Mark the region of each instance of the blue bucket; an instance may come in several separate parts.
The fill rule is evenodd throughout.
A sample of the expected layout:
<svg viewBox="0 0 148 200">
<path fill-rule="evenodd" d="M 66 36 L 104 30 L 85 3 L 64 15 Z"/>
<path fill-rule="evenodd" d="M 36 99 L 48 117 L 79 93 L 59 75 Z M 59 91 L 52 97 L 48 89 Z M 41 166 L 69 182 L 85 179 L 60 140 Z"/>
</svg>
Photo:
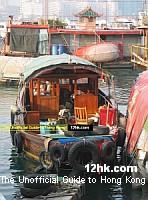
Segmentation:
<svg viewBox="0 0 148 200">
<path fill-rule="evenodd" d="M 51 55 L 58 55 L 58 48 L 59 48 L 57 44 L 53 44 L 51 48 Z"/>
<path fill-rule="evenodd" d="M 66 53 L 66 46 L 62 44 L 59 44 L 58 51 L 59 56 L 61 54 Z"/>
</svg>

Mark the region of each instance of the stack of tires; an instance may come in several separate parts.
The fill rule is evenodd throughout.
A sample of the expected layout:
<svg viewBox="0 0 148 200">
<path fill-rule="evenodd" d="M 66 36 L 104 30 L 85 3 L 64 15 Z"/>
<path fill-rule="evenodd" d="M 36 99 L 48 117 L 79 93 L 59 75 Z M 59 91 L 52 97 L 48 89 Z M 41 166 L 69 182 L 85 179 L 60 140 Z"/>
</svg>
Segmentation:
<svg viewBox="0 0 148 200">
<path fill-rule="evenodd" d="M 118 137 L 116 141 L 110 138 L 106 139 L 100 143 L 97 141 L 90 140 L 81 138 L 79 141 L 71 142 L 70 144 L 66 143 L 62 144 L 61 142 L 57 141 L 51 141 L 50 145 L 49 146 L 48 152 L 43 151 L 40 155 L 40 160 L 42 167 L 47 169 L 50 170 L 54 168 L 54 166 L 58 166 L 58 167 L 63 163 L 68 163 L 74 169 L 80 171 L 86 171 L 86 167 L 85 166 L 89 163 L 94 164 L 101 163 L 114 164 L 116 159 L 116 153 L 118 145 L 123 147 L 125 139 L 125 132 L 121 129 L 119 129 Z M 104 133 L 108 134 L 108 127 L 101 127 L 97 128 L 96 132 L 99 131 L 98 135 Z M 98 130 L 102 130 L 102 132 L 100 131 Z"/>
<path fill-rule="evenodd" d="M 47 178 L 47 175 L 33 174 L 31 175 L 29 175 L 25 177 L 22 181 L 23 183 L 20 184 L 20 189 L 21 195 L 23 195 L 25 197 L 29 198 L 33 198 L 41 195 L 44 196 L 45 196 L 52 192 L 56 192 L 56 186 L 50 183 L 47 183 L 47 181 L 45 181 L 45 178 Z"/>
<path fill-rule="evenodd" d="M 49 170 L 53 169 L 54 165 L 56 165 L 60 166 L 60 164 L 69 162 L 67 163 L 74 169 L 80 171 L 86 171 L 85 166 L 86 164 L 91 163 L 98 163 L 99 161 L 99 154 L 98 147 L 94 142 L 86 140 L 81 140 L 79 141 L 74 143 L 70 145 L 65 145 L 61 144 L 58 142 L 53 141 L 49 147 L 49 148 L 48 152 L 43 151 L 40 155 L 40 162 L 42 167 L 47 169 Z"/>
</svg>

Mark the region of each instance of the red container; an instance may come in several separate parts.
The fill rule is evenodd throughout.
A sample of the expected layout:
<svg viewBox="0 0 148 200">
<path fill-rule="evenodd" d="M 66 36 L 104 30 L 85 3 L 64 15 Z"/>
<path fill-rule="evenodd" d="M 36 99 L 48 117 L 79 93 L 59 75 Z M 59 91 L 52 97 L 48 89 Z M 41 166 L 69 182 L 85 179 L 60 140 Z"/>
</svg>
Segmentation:
<svg viewBox="0 0 148 200">
<path fill-rule="evenodd" d="M 100 108 L 100 114 L 99 112 L 100 116 L 100 125 L 107 125 L 114 126 L 112 125 L 116 124 L 116 113 L 117 113 L 115 108 L 111 108 L 104 107 Z"/>
</svg>

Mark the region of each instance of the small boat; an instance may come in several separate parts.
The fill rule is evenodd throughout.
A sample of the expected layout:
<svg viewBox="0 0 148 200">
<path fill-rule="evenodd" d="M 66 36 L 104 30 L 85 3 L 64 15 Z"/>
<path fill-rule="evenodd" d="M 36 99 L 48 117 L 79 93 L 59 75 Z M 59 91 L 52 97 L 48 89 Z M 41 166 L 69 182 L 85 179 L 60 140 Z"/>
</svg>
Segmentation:
<svg viewBox="0 0 148 200">
<path fill-rule="evenodd" d="M 102 75 L 102 69 L 88 61 L 78 57 L 66 54 L 54 55 L 43 56 L 36 58 L 25 66 L 25 71 L 20 80 L 18 95 L 16 105 L 11 107 L 11 127 L 10 131 L 12 139 L 12 143 L 16 148 L 18 153 L 24 152 L 24 155 L 40 162 L 43 167 L 51 170 L 58 166 L 59 167 L 68 166 L 73 169 L 80 171 L 85 171 L 87 163 L 114 163 L 116 156 L 116 145 L 120 145 L 119 137 L 121 133 L 117 126 L 117 110 L 103 92 L 99 92 L 98 81 Z"/>
<path fill-rule="evenodd" d="M 5 80 L 19 80 L 21 72 L 22 74 L 24 70 L 24 66 L 32 59 L 34 58 L 26 57 L 18 57 L 8 56 L 4 56 L 0 55 L 0 81 Z"/>
<path fill-rule="evenodd" d="M 138 173 L 140 173 L 140 176 L 146 179 L 147 182 L 148 178 L 148 99 L 148 70 L 142 73 L 141 73 L 138 79 L 134 85 L 131 90 L 131 93 L 129 98 L 128 109 L 128 117 L 126 130 L 127 136 L 127 146 L 128 154 L 131 155 L 134 162 L 138 167 Z"/>
<path fill-rule="evenodd" d="M 87 46 L 83 46 L 77 49 L 75 53 L 75 55 L 83 58 L 88 60 L 92 62 L 100 63 L 112 61 L 118 58 L 119 58 L 119 51 L 118 46 L 112 43 L 100 43 L 96 44 Z"/>
</svg>

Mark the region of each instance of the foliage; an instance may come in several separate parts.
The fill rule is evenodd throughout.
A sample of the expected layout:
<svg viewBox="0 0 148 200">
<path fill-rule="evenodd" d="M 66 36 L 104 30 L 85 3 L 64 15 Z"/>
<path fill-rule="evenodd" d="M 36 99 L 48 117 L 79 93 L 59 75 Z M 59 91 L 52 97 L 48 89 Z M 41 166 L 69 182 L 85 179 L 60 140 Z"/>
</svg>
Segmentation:
<svg viewBox="0 0 148 200">
<path fill-rule="evenodd" d="M 48 22 L 49 27 L 62 28 L 64 28 L 68 25 L 66 23 L 58 19 L 54 20 L 55 19 L 49 19 Z"/>
</svg>

